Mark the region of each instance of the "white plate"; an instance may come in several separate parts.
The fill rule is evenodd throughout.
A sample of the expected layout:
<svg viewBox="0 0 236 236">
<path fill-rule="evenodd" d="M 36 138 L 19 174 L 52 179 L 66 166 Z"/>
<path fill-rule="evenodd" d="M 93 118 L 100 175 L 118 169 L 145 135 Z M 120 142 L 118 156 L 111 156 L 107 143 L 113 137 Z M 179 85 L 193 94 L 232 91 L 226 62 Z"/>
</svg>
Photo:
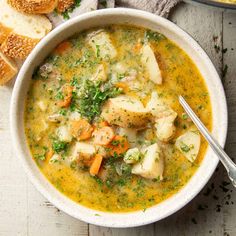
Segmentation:
<svg viewBox="0 0 236 236">
<path fill-rule="evenodd" d="M 12 138 L 16 151 L 17 158 L 20 159 L 29 178 L 39 191 L 52 203 L 61 210 L 74 217 L 92 224 L 110 227 L 131 227 L 143 225 L 157 221 L 166 217 L 172 214 L 184 206 L 197 195 L 207 182 L 216 168 L 218 161 L 212 150 L 208 149 L 204 159 L 201 165 L 186 186 L 173 196 L 157 205 L 147 209 L 145 212 L 139 211 L 128 213 L 114 213 L 102 212 L 87 208 L 74 202 L 56 190 L 42 174 L 32 158 L 26 143 L 26 139 L 24 131 L 24 112 L 25 100 L 34 68 L 40 64 L 57 44 L 76 33 L 89 28 L 111 24 L 131 24 L 144 27 L 162 33 L 174 42 L 188 54 L 191 59 L 195 62 L 207 85 L 212 104 L 213 114 L 213 133 L 221 145 L 224 146 L 227 130 L 227 109 L 224 91 L 219 77 L 212 63 L 209 58 L 199 45 L 186 33 L 177 26 L 169 21 L 165 19 L 149 13 L 137 10 L 119 8 L 117 9 L 106 9 L 84 14 L 67 22 L 55 29 L 50 33 L 39 43 L 28 57 L 20 71 L 14 87 L 11 103 L 10 115 L 10 119 Z"/>
</svg>

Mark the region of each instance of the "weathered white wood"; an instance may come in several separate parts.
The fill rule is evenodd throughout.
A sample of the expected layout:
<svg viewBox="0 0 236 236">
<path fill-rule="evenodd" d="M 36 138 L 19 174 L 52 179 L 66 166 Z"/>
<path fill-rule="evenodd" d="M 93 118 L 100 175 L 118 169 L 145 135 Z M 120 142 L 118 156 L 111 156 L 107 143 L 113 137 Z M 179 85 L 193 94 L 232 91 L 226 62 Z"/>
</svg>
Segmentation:
<svg viewBox="0 0 236 236">
<path fill-rule="evenodd" d="M 0 235 L 26 235 L 27 231 L 27 200 L 27 187 L 26 182 L 27 180 L 25 176 L 22 172 L 21 167 L 16 163 L 16 159 L 14 156 L 11 144 L 11 141 L 9 129 L 9 106 L 11 94 L 11 87 L 4 87 L 0 89 L 0 95 L 1 99 L 0 106 Z"/>
<path fill-rule="evenodd" d="M 219 188 L 218 183 L 217 185 L 209 196 L 205 196 L 207 189 L 211 189 L 212 183 L 217 184 L 215 183 L 220 182 L 225 169 L 221 168 L 218 172 L 214 174 L 212 179 L 198 196 L 179 212 L 164 220 L 155 224 L 155 233 L 165 235 L 177 236 L 181 234 L 184 235 L 209 235 L 210 232 L 213 235 L 223 235 L 224 230 L 222 226 L 224 221 L 222 212 L 216 212 L 217 201 L 213 199 L 213 195 L 216 195 L 220 200 L 223 196 Z M 222 12 L 200 6 L 192 5 L 187 5 L 178 7 L 180 8 L 172 15 L 172 20 L 185 30 L 200 44 L 210 57 L 220 74 L 222 69 L 222 55 L 221 51 L 222 45 Z M 215 49 L 215 45 L 221 47 L 219 52 Z M 199 210 L 199 208 L 204 208 L 204 210 Z"/>
<path fill-rule="evenodd" d="M 120 235 L 124 236 L 128 235 L 129 236 L 154 236 L 154 225 L 152 224 L 144 226 L 132 228 L 121 229 L 117 229 L 111 228 L 101 227 L 90 225 L 89 226 L 89 236 L 112 236 L 120 236 Z M 130 219 L 131 221 L 133 220 L 131 219 Z"/>
<path fill-rule="evenodd" d="M 0 235 L 3 236 L 7 235 L 12 236 L 18 235 L 23 236 L 29 235 L 30 236 L 42 236 L 40 235 L 48 236 L 55 235 L 60 236 L 64 235 L 79 236 L 88 236 L 88 224 L 84 223 L 73 218 L 58 210 L 47 201 L 29 182 L 22 169 L 22 167 L 17 159 L 17 153 L 14 152 L 12 147 L 9 126 L 9 115 L 10 99 L 12 90 L 13 82 L 6 87 L 0 87 L 0 95 L 1 99 L 0 106 Z"/>
<path fill-rule="evenodd" d="M 231 157 L 236 161 L 235 155 L 236 153 L 236 118 L 235 120 L 236 114 L 236 14 L 230 13 L 225 12 L 223 16 L 223 48 L 227 49 L 226 53 L 223 54 L 223 67 L 228 66 L 228 70 L 224 79 L 224 88 L 225 88 L 228 105 L 229 119 L 229 124 L 228 137 L 226 146 L 226 150 Z M 236 226 L 235 222 L 236 212 L 236 193 L 235 189 L 231 194 L 231 198 L 230 201 L 226 198 L 224 202 L 228 201 L 230 205 L 224 205 L 223 211 L 224 217 L 224 223 L 223 225 L 225 234 L 236 235 Z M 231 204 L 231 199 L 234 201 L 234 205 Z M 230 189 L 233 190 L 233 187 Z"/>
<path fill-rule="evenodd" d="M 224 172 L 223 168 L 221 168 L 214 176 L 212 180 L 196 198 L 182 210 L 170 217 L 154 224 L 147 226 L 149 228 L 119 229 L 108 229 L 90 225 L 89 230 L 91 236 L 100 235 L 104 235 L 108 236 L 113 235 L 140 235 L 144 234 L 151 235 L 159 235 L 164 236 L 168 235 L 172 236 L 187 235 L 209 235 L 209 231 L 213 235 L 223 235 L 224 230 L 222 226 L 224 221 L 222 212 L 216 212 L 216 201 L 212 199 L 213 192 L 207 198 L 204 194 L 207 190 L 207 188 L 211 188 L 212 182 L 221 180 L 221 176 Z M 215 11 L 211 9 L 207 9 L 204 7 L 187 4 L 180 4 L 173 12 L 170 19 L 189 33 L 196 40 L 197 40 L 206 51 L 212 60 L 218 71 L 221 72 L 222 68 L 222 53 L 215 50 L 215 44 L 221 48 L 222 48 L 222 13 L 219 11 Z M 221 192 L 216 187 L 217 191 L 213 194 L 223 197 Z M 204 210 L 198 210 L 199 206 L 205 206 L 206 204 L 208 208 Z M 198 224 L 195 224 L 195 219 Z"/>
<path fill-rule="evenodd" d="M 27 204 L 28 211 L 27 213 L 28 221 L 28 225 L 27 229 L 28 231 L 28 235 L 32 236 L 51 235 L 62 236 L 66 235 L 75 236 L 88 236 L 88 225 L 60 211 L 56 208 L 49 202 L 37 192 L 32 184 L 28 182 L 27 185 L 28 188 L 27 197 L 28 206 Z"/>
<path fill-rule="evenodd" d="M 219 186 L 222 182 L 222 178 L 227 181 L 227 177 L 224 170 L 221 165 L 219 169 L 205 188 L 194 200 L 183 209 L 172 216 L 157 223 L 141 227 L 129 229 L 114 229 L 94 226 L 85 224 L 59 211 L 44 199 L 28 181 L 15 154 L 12 149 L 9 128 L 9 106 L 11 93 L 13 82 L 7 87 L 0 87 L 0 199 L 0 235 L 21 235 L 23 236 L 28 235 L 33 236 L 42 235 L 46 236 L 57 235 L 87 235 L 94 236 L 127 235 L 131 236 L 142 235 L 146 236 L 159 235 L 163 236 L 168 235 L 172 236 L 179 235 L 215 235 L 220 236 L 225 234 L 236 235 L 235 217 L 236 215 L 236 192 L 231 193 L 231 198 L 228 205 L 223 204 L 220 212 L 216 212 L 216 205 L 227 202 L 227 193 L 224 193 Z M 222 61 L 229 66 L 228 72 L 225 78 L 224 84 L 229 106 L 229 134 L 226 149 L 231 156 L 236 153 L 236 120 L 235 122 L 236 105 L 236 14 L 224 13 L 203 7 L 186 4 L 181 4 L 178 8 L 174 10 L 171 19 L 188 32 L 199 42 L 209 55 L 220 73 L 222 70 Z M 217 53 L 215 49 L 215 44 L 221 48 L 228 48 L 228 51 L 222 56 L 221 50 Z M 206 197 L 205 195 L 208 189 L 212 189 Z M 223 30 L 223 47 L 222 44 L 222 28 Z M 196 220 L 197 224 L 193 222 L 192 217 Z M 234 200 L 234 206 L 230 203 Z M 203 210 L 198 210 L 198 208 L 203 208 Z"/>
<path fill-rule="evenodd" d="M 203 5 L 198 4 L 198 5 L 189 4 L 187 3 L 178 5 L 171 16 L 171 20 L 183 29 L 193 37 L 202 47 L 206 51 L 208 55 L 219 72 L 221 72 L 222 62 L 222 54 L 216 52 L 215 45 L 222 47 L 222 12 L 218 10 L 214 10 L 214 8 L 207 8 Z"/>
</svg>

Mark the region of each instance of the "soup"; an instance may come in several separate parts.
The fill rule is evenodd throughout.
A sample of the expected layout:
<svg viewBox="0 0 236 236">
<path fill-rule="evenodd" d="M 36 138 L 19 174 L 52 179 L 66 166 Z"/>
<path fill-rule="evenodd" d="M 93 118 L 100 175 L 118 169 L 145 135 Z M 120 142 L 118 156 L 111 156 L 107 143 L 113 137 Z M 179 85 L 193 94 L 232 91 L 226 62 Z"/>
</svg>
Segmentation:
<svg viewBox="0 0 236 236">
<path fill-rule="evenodd" d="M 209 130 L 212 125 L 212 116 L 210 100 L 205 83 L 197 68 L 185 52 L 162 34 L 145 29 L 132 26 L 116 25 L 112 25 L 102 28 L 96 28 L 82 32 L 58 45 L 32 76 L 32 82 L 28 92 L 25 110 L 25 132 L 33 158 L 42 172 L 57 189 L 71 199 L 80 204 L 96 210 L 114 212 L 127 212 L 145 209 L 161 202 L 179 191 L 189 180 L 194 174 L 204 157 L 207 148 L 207 144 L 182 108 L 178 101 L 178 96 L 182 94 Z"/>
</svg>

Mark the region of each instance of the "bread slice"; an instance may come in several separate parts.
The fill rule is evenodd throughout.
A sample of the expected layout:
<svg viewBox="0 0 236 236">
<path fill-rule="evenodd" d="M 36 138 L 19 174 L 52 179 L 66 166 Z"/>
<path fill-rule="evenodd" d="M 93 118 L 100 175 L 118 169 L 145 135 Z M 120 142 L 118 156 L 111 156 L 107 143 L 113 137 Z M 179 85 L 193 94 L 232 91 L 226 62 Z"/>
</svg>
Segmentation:
<svg viewBox="0 0 236 236">
<path fill-rule="evenodd" d="M 12 31 L 12 29 L 4 26 L 4 25 L 0 23 L 0 45 L 5 41 L 7 37 Z"/>
<path fill-rule="evenodd" d="M 19 11 L 24 13 L 35 14 L 44 14 L 51 13 L 56 7 L 58 3 L 58 0 L 7 0 L 8 3 L 14 8 Z"/>
<path fill-rule="evenodd" d="M 25 36 L 19 35 L 13 32 L 9 34 L 7 38 L 1 46 L 1 49 L 4 54 L 10 57 L 24 60 L 36 45 L 39 41 L 38 39 L 33 39 Z"/>
<path fill-rule="evenodd" d="M 75 0 L 58 0 L 57 11 L 60 13 L 64 12 L 68 9 L 73 5 L 75 4 Z"/>
<path fill-rule="evenodd" d="M 17 74 L 18 70 L 18 69 L 14 61 L 9 58 L 7 58 L 1 51 L 0 53 L 0 85 L 2 85 L 6 83 L 10 80 Z"/>
<path fill-rule="evenodd" d="M 41 39 L 52 29 L 52 25 L 50 21 L 45 16 L 37 15 L 31 15 L 19 12 L 11 7 L 7 4 L 6 0 L 0 0 L 0 23 L 4 29 L 4 36 L 2 36 L 3 41 L 1 47 L 2 51 L 8 56 L 19 59 L 25 59 L 25 58 L 39 41 Z"/>
</svg>

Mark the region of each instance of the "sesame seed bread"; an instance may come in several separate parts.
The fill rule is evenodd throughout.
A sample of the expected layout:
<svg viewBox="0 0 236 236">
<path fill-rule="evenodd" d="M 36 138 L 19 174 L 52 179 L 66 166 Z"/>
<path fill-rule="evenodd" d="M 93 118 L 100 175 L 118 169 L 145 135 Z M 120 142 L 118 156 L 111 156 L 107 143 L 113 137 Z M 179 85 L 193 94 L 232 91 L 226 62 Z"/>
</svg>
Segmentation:
<svg viewBox="0 0 236 236">
<path fill-rule="evenodd" d="M 58 0 L 57 11 L 60 13 L 64 12 L 72 6 L 75 2 L 75 0 Z"/>
<path fill-rule="evenodd" d="M 18 70 L 16 65 L 14 61 L 11 59 L 7 57 L 1 52 L 0 53 L 0 85 L 2 85 L 6 83 L 10 80 L 17 74 Z"/>
<path fill-rule="evenodd" d="M 22 60 L 26 58 L 39 41 L 39 39 L 33 39 L 26 36 L 22 36 L 13 32 L 8 35 L 8 36 L 1 46 L 1 49 L 4 54 L 10 57 L 20 59 Z"/>
<path fill-rule="evenodd" d="M 6 0 L 0 0 L 0 23 L 4 33 L 0 33 L 1 50 L 8 56 L 19 59 L 25 59 L 25 58 L 39 41 L 52 29 L 52 25 L 50 21 L 45 16 L 37 15 L 32 15 L 19 12 L 11 7 L 7 4 Z"/>
<path fill-rule="evenodd" d="M 12 30 L 12 29 L 7 27 L 0 23 L 0 46 L 11 32 Z"/>
<path fill-rule="evenodd" d="M 46 14 L 52 12 L 56 7 L 58 3 L 58 0 L 7 0 L 8 4 L 9 4 L 14 8 L 19 11 L 24 13 L 35 14 Z"/>
</svg>

